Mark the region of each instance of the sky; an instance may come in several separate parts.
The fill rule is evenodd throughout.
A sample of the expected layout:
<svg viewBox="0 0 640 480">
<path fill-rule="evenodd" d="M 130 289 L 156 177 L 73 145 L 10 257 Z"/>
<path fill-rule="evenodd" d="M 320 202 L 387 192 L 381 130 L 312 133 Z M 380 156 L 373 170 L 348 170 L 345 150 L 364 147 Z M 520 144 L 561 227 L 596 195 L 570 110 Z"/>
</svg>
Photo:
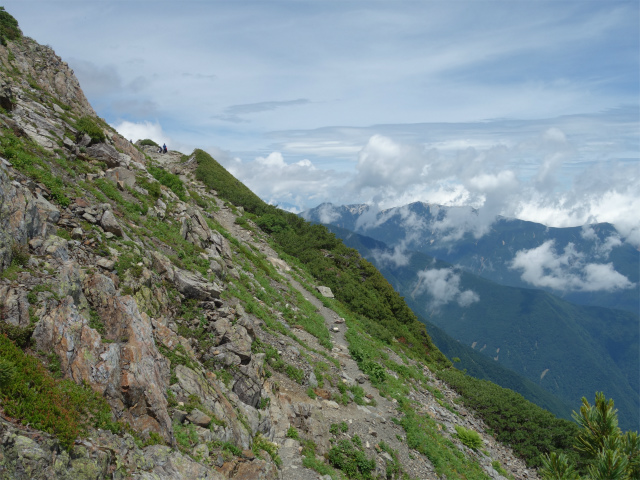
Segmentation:
<svg viewBox="0 0 640 480">
<path fill-rule="evenodd" d="M 266 201 L 297 213 L 327 201 L 336 204 L 366 203 L 380 210 L 416 201 L 481 208 L 487 225 L 499 214 L 561 227 L 600 222 L 613 222 L 624 240 L 640 247 L 640 4 L 637 0 L 380 1 L 376 0 L 310 1 L 93 1 L 3 1 L 26 35 L 52 47 L 71 66 L 95 111 L 128 139 L 150 138 L 185 154 L 202 147 Z"/>
</svg>

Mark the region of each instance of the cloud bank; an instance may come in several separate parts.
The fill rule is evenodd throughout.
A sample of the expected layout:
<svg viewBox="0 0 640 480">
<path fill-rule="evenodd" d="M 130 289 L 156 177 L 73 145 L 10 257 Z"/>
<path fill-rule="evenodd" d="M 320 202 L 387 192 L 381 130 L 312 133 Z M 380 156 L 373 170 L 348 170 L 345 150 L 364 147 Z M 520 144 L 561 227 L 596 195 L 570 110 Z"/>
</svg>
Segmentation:
<svg viewBox="0 0 640 480">
<path fill-rule="evenodd" d="M 599 291 L 613 291 L 631 288 L 636 286 L 623 275 L 616 271 L 611 263 L 601 264 L 584 262 L 584 255 L 576 250 L 573 243 L 569 243 L 562 252 L 556 251 L 554 240 L 548 240 L 538 247 L 528 250 L 521 250 L 517 252 L 509 268 L 521 271 L 521 279 L 533 286 L 549 288 L 563 292 L 574 291 L 592 292 Z M 606 251 L 607 247 L 602 252 Z"/>
</svg>

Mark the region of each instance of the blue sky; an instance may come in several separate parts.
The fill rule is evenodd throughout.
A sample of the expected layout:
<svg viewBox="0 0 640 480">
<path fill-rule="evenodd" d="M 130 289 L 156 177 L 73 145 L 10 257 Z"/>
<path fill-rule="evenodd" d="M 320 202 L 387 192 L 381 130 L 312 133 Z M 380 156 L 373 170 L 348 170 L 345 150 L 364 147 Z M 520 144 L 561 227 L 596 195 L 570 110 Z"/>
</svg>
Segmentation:
<svg viewBox="0 0 640 480">
<path fill-rule="evenodd" d="M 51 47 L 73 68 L 96 112 L 129 138 L 151 138 L 188 154 L 195 146 L 207 150 L 265 200 L 298 211 L 328 201 L 339 204 L 368 202 L 382 209 L 414 201 L 482 207 L 490 214 L 513 216 L 560 227 L 604 220 L 615 224 L 623 236 L 640 245 L 639 60 L 639 3 L 635 1 L 374 1 L 102 1 L 19 1 L 4 1 L 7 11 L 16 17 L 24 33 Z"/>
</svg>

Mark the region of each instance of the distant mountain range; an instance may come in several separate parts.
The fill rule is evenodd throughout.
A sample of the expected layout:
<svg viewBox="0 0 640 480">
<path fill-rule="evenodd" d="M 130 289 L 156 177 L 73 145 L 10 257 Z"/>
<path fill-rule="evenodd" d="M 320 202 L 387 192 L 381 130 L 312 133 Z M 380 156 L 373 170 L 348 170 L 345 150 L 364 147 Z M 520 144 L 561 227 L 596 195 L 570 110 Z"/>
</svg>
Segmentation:
<svg viewBox="0 0 640 480">
<path fill-rule="evenodd" d="M 581 227 L 553 228 L 540 224 L 514 219 L 498 218 L 494 220 L 483 218 L 482 212 L 465 207 L 446 207 L 418 202 L 376 213 L 367 205 L 336 206 L 325 203 L 300 215 L 313 222 L 334 225 L 376 239 L 395 249 L 398 258 L 404 250 L 420 252 L 457 266 L 469 272 L 507 286 L 542 289 L 573 303 L 621 309 L 637 313 L 640 303 L 640 256 L 638 250 L 624 241 L 612 225 L 604 223 Z M 534 270 L 533 261 L 545 262 L 540 270 Z"/>
<path fill-rule="evenodd" d="M 577 406 L 582 396 L 590 397 L 598 390 L 615 399 L 624 427 L 637 429 L 640 423 L 640 369 L 638 301 L 638 252 L 622 240 L 611 225 L 602 224 L 581 228 L 548 228 L 542 225 L 518 220 L 499 219 L 479 239 L 470 233 L 455 233 L 455 226 L 442 228 L 451 209 L 416 203 L 407 206 L 373 214 L 367 206 L 360 205 L 341 207 L 325 204 L 302 214 L 309 220 L 325 224 L 349 246 L 356 249 L 376 266 L 425 323 L 438 347 L 451 358 L 460 357 L 459 366 L 478 378 L 485 378 L 517 391 L 560 416 L 567 416 L 566 404 Z M 558 292 L 555 288 L 534 289 L 526 279 L 535 280 L 536 261 L 544 265 L 538 278 L 559 286 L 563 280 L 568 286 L 581 290 Z M 491 369 L 491 363 L 512 371 L 557 397 L 542 397 L 514 375 Z M 608 276 L 619 282 L 622 277 L 628 282 L 608 291 L 601 284 Z M 589 277 L 583 270 L 602 268 L 602 276 L 589 286 Z M 551 260 L 573 262 L 555 269 L 546 266 Z"/>
</svg>

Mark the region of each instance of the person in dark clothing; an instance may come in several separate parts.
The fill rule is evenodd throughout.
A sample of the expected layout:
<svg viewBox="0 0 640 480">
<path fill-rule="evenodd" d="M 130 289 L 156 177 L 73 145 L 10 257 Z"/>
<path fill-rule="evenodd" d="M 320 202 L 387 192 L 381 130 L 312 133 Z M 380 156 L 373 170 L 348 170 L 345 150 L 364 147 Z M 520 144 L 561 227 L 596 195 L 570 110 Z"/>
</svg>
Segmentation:
<svg viewBox="0 0 640 480">
<path fill-rule="evenodd" d="M 166 144 L 163 144 L 163 153 L 167 154 L 165 153 L 167 153 L 167 149 Z"/>
</svg>

